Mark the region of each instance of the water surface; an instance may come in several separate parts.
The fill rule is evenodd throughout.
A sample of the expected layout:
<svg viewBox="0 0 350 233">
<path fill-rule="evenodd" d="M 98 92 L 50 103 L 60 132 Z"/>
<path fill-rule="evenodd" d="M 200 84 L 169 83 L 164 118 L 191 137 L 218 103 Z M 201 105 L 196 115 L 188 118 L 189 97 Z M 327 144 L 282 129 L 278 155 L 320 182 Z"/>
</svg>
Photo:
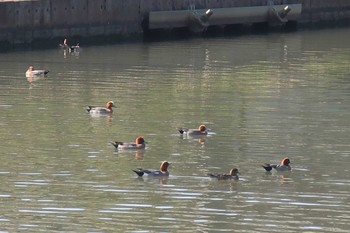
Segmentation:
<svg viewBox="0 0 350 233">
<path fill-rule="evenodd" d="M 350 118 L 350 29 L 334 29 L 317 31 L 303 31 L 285 34 L 250 35 L 238 37 L 207 38 L 139 44 L 122 44 L 107 46 L 84 47 L 80 54 L 64 54 L 62 50 L 25 51 L 0 54 L 0 171 L 0 232 L 11 232 L 282 232 L 348 232 L 350 216 L 349 194 Z M 163 159 L 171 162 L 169 178 L 160 179 L 138 178 L 131 170 L 138 167 L 157 169 Z M 145 151 L 116 151 L 110 143 L 114 140 L 133 141 L 139 135 L 143 135 L 148 143 Z M 85 105 L 103 105 L 111 99 L 118 105 L 111 117 L 91 117 L 84 110 Z M 266 162 L 277 163 L 285 156 L 291 157 L 293 170 L 288 173 L 265 173 L 260 165 Z M 184 138 L 177 133 L 177 127 L 197 127 L 202 122 L 210 129 L 210 134 L 203 138 Z M 206 177 L 207 172 L 227 172 L 233 167 L 238 167 L 241 173 L 240 181 L 217 182 Z M 24 74 L 29 65 L 51 70 L 46 78 L 28 81 Z"/>
</svg>

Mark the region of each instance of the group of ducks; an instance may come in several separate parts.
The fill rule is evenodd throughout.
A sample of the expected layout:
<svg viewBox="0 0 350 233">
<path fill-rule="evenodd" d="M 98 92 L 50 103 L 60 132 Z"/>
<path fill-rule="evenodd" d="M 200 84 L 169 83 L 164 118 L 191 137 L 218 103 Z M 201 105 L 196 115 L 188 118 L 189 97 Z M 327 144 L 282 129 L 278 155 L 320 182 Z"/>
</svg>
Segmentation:
<svg viewBox="0 0 350 233">
<path fill-rule="evenodd" d="M 69 53 L 73 53 L 80 52 L 80 44 L 78 43 L 74 46 L 72 46 L 68 45 L 68 40 L 65 38 L 63 42 L 63 44 L 59 44 L 59 47 L 63 49 L 68 51 Z"/>
<path fill-rule="evenodd" d="M 41 78 L 46 76 L 49 72 L 49 70 L 39 69 L 34 69 L 34 67 L 33 66 L 29 66 L 28 70 L 26 72 L 26 78 L 30 79 Z M 76 44 L 78 45 L 72 46 L 68 45 L 67 39 L 64 39 L 63 44 L 59 44 L 59 47 L 66 51 L 67 51 L 70 53 L 79 53 L 81 49 L 79 43 Z"/>
<path fill-rule="evenodd" d="M 169 176 L 169 173 L 168 168 L 170 164 L 168 161 L 163 161 L 160 166 L 160 170 L 151 170 L 138 168 L 137 170 L 132 170 L 140 177 L 141 177 L 145 174 L 156 177 L 165 176 Z M 238 175 L 240 174 L 237 168 L 232 168 L 228 174 L 224 173 L 208 173 L 207 175 L 212 178 L 214 178 L 218 180 L 239 180 L 239 176 Z M 290 163 L 290 159 L 288 158 L 284 158 L 281 162 L 281 164 L 266 164 L 262 165 L 263 168 L 268 172 L 270 172 L 273 168 L 277 171 L 289 171 L 291 170 Z"/>
<path fill-rule="evenodd" d="M 145 174 L 156 177 L 161 176 L 169 176 L 168 168 L 170 164 L 168 161 L 163 161 L 160 166 L 160 170 L 149 170 L 141 169 L 133 170 L 140 178 Z M 121 142 L 117 141 L 111 143 L 117 149 L 143 149 L 146 147 L 146 143 L 143 137 L 140 136 L 136 138 L 135 142 Z M 113 108 L 115 105 L 113 101 L 108 101 L 105 107 L 87 106 L 86 109 L 89 114 L 94 115 L 106 115 L 113 113 Z M 282 159 L 281 164 L 265 164 L 261 166 L 268 172 L 272 171 L 273 169 L 277 171 L 291 171 L 290 162 L 289 157 Z M 215 178 L 219 180 L 238 180 L 240 174 L 237 168 L 232 168 L 228 174 L 222 173 L 212 173 L 206 174 L 210 177 Z M 179 128 L 178 130 L 181 135 L 192 136 L 203 136 L 208 134 L 208 132 L 205 125 L 201 124 L 197 129 Z M 26 72 L 26 77 L 29 79 L 37 78 L 46 76 L 49 72 L 49 70 L 37 70 L 31 65 Z M 69 46 L 66 39 L 64 39 L 63 44 L 58 45 L 63 49 L 72 52 L 77 52 L 80 48 L 79 43 L 75 46 Z"/>
<path fill-rule="evenodd" d="M 165 176 L 169 176 L 168 166 L 171 164 L 167 161 L 163 161 L 160 166 L 159 170 L 151 170 L 139 168 L 133 171 L 140 177 L 146 174 L 147 175 L 157 177 Z M 146 143 L 143 137 L 140 136 L 136 138 L 135 142 L 121 142 L 117 141 L 110 143 L 117 149 L 143 149 L 146 147 Z M 265 164 L 261 166 L 268 172 L 272 171 L 273 169 L 277 171 L 291 171 L 290 163 L 290 159 L 287 157 L 281 161 L 281 164 Z M 101 107 L 89 106 L 86 107 L 87 112 L 91 114 L 111 114 L 115 105 L 113 101 L 108 101 L 105 107 Z M 220 180 L 239 180 L 239 172 L 237 168 L 232 168 L 228 174 L 222 173 L 212 173 L 206 174 L 210 177 Z M 188 136 L 198 136 L 207 135 L 208 133 L 206 126 L 202 124 L 197 129 L 179 128 L 178 130 L 180 134 Z"/>
</svg>

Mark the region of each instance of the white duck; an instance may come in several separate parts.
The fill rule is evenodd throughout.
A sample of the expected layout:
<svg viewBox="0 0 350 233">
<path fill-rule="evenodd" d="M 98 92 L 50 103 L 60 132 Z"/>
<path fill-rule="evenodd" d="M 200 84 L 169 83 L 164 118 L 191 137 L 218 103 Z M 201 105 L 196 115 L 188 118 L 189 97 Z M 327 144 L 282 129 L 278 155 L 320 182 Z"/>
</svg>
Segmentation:
<svg viewBox="0 0 350 233">
<path fill-rule="evenodd" d="M 43 77 L 48 73 L 50 72 L 47 70 L 35 70 L 33 66 L 30 66 L 26 72 L 26 77 L 28 78 L 39 77 Z"/>
</svg>

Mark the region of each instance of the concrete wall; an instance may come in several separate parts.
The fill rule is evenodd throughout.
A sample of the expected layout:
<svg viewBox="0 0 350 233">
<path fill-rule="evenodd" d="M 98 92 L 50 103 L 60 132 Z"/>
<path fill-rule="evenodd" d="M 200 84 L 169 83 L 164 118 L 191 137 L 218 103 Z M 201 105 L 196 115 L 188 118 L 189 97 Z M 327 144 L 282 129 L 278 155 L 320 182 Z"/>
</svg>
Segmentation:
<svg viewBox="0 0 350 233">
<path fill-rule="evenodd" d="M 350 21 L 350 0 L 302 0 L 303 7 L 303 11 L 301 21 L 299 22 L 307 24 L 311 23 L 315 24 L 320 23 L 332 24 L 335 23 Z"/>
<path fill-rule="evenodd" d="M 305 24 L 324 22 L 334 22 L 350 20 L 350 0 L 34 0 L 8 1 L 0 0 L 0 42 L 4 42 L 7 44 L 15 44 L 30 43 L 38 39 L 42 40 L 77 36 L 82 37 L 107 36 L 115 35 L 123 37 L 127 37 L 131 35 L 142 35 L 143 31 L 142 23 L 147 19 L 148 12 L 153 11 L 180 10 L 188 9 L 190 4 L 194 4 L 196 9 L 240 7 L 249 6 L 260 6 L 273 3 L 275 5 L 301 3 L 303 7 L 300 23 Z"/>
</svg>

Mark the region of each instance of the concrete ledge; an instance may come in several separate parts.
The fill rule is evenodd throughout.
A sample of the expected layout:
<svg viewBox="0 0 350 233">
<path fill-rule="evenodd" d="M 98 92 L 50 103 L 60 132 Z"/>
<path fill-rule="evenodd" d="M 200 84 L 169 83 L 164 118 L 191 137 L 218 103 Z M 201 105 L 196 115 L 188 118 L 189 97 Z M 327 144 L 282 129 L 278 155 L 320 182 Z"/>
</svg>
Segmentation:
<svg viewBox="0 0 350 233">
<path fill-rule="evenodd" d="M 302 4 L 302 10 L 298 25 L 332 24 L 336 25 L 340 23 L 342 24 L 350 21 L 350 0 L 344 0 L 243 0 L 218 0 L 212 1 L 194 0 L 190 1 L 178 0 L 16 0 L 0 0 L 0 42 L 4 47 L 15 46 L 22 44 L 29 45 L 38 40 L 54 40 L 73 37 L 89 38 L 104 37 L 124 37 L 129 38 L 142 36 L 146 29 L 145 23 L 148 19 L 149 12 L 166 11 L 187 11 L 189 8 L 189 2 L 197 9 L 217 9 L 218 12 L 225 11 L 224 8 L 257 7 L 272 5 L 281 5 Z M 225 23 L 216 18 L 214 13 L 212 20 L 212 24 L 220 24 Z M 184 19 L 178 21 L 178 25 L 183 25 Z M 235 11 L 236 15 L 240 14 L 240 11 Z M 239 21 L 232 21 L 232 23 L 239 23 Z M 225 17 L 234 17 L 229 14 Z"/>
<path fill-rule="evenodd" d="M 218 8 L 210 9 L 213 11 L 213 15 L 210 18 L 209 23 L 211 26 L 220 25 L 241 24 L 245 24 L 267 22 L 271 20 L 270 10 L 273 8 L 277 11 L 281 10 L 287 5 L 275 5 L 273 6 L 261 6 L 245 7 L 223 8 Z M 188 27 L 190 23 L 191 10 L 181 10 L 179 11 L 153 11 L 149 13 L 149 29 L 171 28 L 182 27 Z M 300 16 L 302 8 L 302 4 L 290 4 L 291 12 L 286 16 L 290 20 L 297 20 Z M 200 14 L 204 14 L 207 9 L 194 10 Z"/>
</svg>

